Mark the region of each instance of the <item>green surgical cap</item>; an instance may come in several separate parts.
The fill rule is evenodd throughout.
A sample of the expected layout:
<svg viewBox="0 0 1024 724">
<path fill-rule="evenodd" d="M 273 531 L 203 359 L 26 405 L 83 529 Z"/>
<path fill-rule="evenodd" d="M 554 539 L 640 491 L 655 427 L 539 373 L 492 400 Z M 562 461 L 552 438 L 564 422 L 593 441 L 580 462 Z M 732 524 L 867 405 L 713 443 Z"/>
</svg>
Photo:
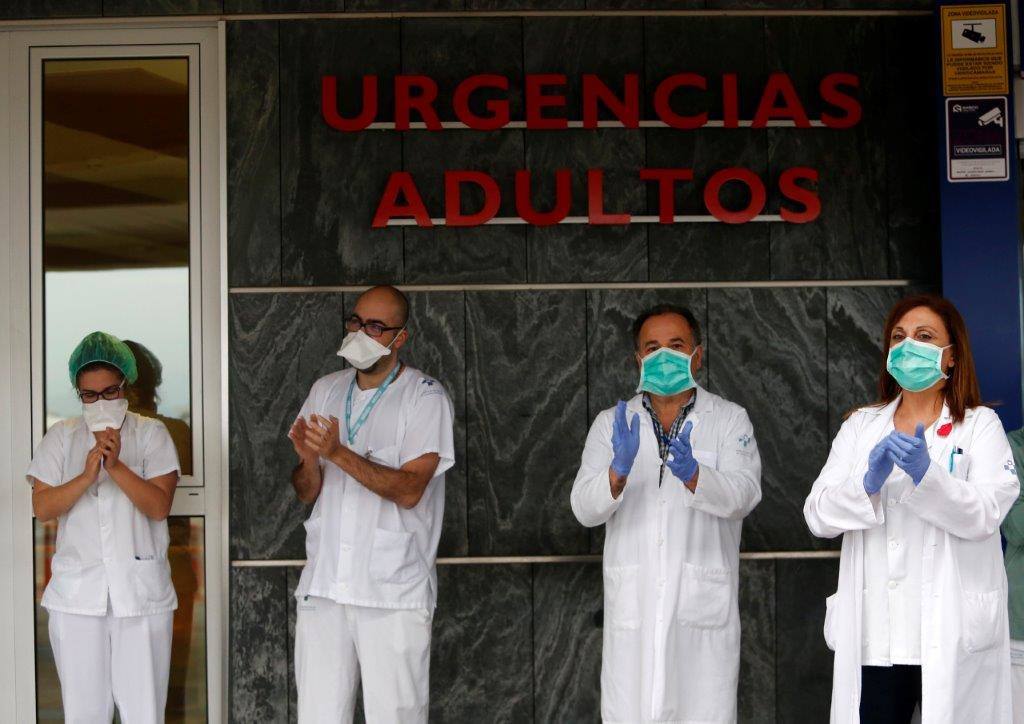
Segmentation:
<svg viewBox="0 0 1024 724">
<path fill-rule="evenodd" d="M 138 377 L 136 361 L 131 349 L 119 339 L 107 333 L 97 331 L 88 335 L 80 342 L 71 355 L 69 362 L 69 372 L 72 385 L 77 386 L 78 373 L 87 365 L 97 362 L 106 363 L 118 369 L 125 377 L 129 384 L 134 383 Z"/>
</svg>

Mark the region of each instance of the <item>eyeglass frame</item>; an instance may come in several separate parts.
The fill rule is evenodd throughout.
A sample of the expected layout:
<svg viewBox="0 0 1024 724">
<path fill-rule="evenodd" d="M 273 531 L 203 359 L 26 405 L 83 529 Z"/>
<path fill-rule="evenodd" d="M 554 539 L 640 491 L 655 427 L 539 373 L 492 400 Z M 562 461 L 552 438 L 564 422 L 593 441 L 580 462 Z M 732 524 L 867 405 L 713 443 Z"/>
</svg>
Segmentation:
<svg viewBox="0 0 1024 724">
<path fill-rule="evenodd" d="M 365 331 L 368 336 L 375 339 L 381 337 L 383 333 L 388 331 L 403 330 L 406 325 L 396 326 L 388 326 L 379 320 L 371 320 L 365 321 L 356 314 L 352 314 L 344 320 L 344 327 L 347 332 L 356 332 L 361 329 Z M 375 334 L 369 329 L 371 325 L 381 330 Z M 352 321 L 357 325 L 355 328 L 349 328 Z"/>
<path fill-rule="evenodd" d="M 117 385 L 108 387 L 101 391 L 87 390 L 76 389 L 77 396 L 83 404 L 91 404 L 96 402 L 101 398 L 108 401 L 118 399 L 126 384 L 126 379 L 122 378 L 121 382 Z M 88 402 L 86 399 L 86 395 L 93 396 Z"/>
</svg>

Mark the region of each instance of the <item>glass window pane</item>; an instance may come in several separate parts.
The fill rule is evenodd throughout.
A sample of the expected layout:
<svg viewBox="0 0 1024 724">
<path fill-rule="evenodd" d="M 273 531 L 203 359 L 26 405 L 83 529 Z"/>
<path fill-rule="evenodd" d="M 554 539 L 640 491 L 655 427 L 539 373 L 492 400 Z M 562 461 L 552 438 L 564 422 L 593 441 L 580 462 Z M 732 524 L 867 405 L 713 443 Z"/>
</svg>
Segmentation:
<svg viewBox="0 0 1024 724">
<path fill-rule="evenodd" d="M 173 516 L 168 519 L 170 546 L 168 554 L 173 580 L 179 603 L 174 615 L 170 678 L 169 683 L 166 722 L 205 723 L 207 698 L 206 655 L 204 541 L 204 519 L 200 517 Z M 39 605 L 50 576 L 50 567 L 56 539 L 56 522 L 41 523 L 35 520 L 35 595 L 37 718 L 40 722 L 63 721 L 59 683 L 49 639 L 47 611 Z"/>
<path fill-rule="evenodd" d="M 80 413 L 80 405 L 68 375 L 67 360 L 76 343 L 89 332 L 103 330 L 134 343 L 141 378 L 130 395 L 133 411 L 163 419 L 177 445 L 184 475 L 192 474 L 189 294 L 189 109 L 188 60 L 182 57 L 127 59 L 48 60 L 43 63 L 43 228 L 45 384 L 46 425 Z"/>
</svg>

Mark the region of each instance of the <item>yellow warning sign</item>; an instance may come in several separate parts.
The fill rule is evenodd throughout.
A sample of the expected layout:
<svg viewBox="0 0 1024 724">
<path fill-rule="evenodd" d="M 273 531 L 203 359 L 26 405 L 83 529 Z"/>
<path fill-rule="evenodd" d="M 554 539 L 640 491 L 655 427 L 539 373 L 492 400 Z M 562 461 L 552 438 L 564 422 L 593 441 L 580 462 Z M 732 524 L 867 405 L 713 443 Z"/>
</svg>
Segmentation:
<svg viewBox="0 0 1024 724">
<path fill-rule="evenodd" d="M 1009 90 L 1004 5 L 948 5 L 941 8 L 942 29 L 943 89 L 944 96 L 984 95 L 989 94 L 1008 94 Z"/>
</svg>

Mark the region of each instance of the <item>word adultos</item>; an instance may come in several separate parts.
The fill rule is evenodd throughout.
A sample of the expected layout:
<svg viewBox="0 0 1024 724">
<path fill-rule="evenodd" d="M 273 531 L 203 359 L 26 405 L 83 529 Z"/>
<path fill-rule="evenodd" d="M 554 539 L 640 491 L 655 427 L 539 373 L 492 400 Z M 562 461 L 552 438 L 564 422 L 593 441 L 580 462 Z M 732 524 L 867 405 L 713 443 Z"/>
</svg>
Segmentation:
<svg viewBox="0 0 1024 724">
<path fill-rule="evenodd" d="M 777 71 L 766 78 L 752 120 L 741 122 L 738 75 L 723 73 L 716 84 L 716 107 L 701 108 L 695 113 L 681 113 L 678 106 L 709 98 L 707 77 L 694 73 L 671 74 L 655 86 L 649 103 L 660 123 L 682 132 L 707 127 L 713 110 L 723 129 L 762 128 L 779 121 L 802 130 L 814 125 L 789 75 Z M 767 202 L 767 187 L 760 175 L 744 167 L 732 166 L 720 169 L 703 180 L 703 201 L 708 212 L 721 223 L 746 224 L 762 213 Z M 481 131 L 498 131 L 512 124 L 508 77 L 481 73 L 466 78 L 456 85 L 446 112 L 468 128 Z M 477 170 L 447 170 L 443 172 L 445 226 L 477 226 L 496 217 L 502 201 L 499 183 L 490 173 Z M 642 107 L 639 74 L 625 74 L 620 89 L 613 89 L 597 75 L 582 74 L 578 97 L 580 127 L 595 130 L 603 113 L 627 129 L 640 129 Z M 565 74 L 526 74 L 523 80 L 523 125 L 528 130 L 560 130 L 569 128 Z M 423 75 L 395 75 L 387 95 L 394 98 L 394 130 L 404 131 L 419 123 L 430 132 L 444 129 L 438 111 L 438 82 Z M 553 171 L 554 198 L 536 203 L 531 170 L 516 170 L 513 184 L 516 213 L 523 222 L 540 227 L 559 223 L 569 216 L 574 176 L 568 168 Z M 831 73 L 821 79 L 814 105 L 822 107 L 816 121 L 827 129 L 852 129 L 862 119 L 858 76 L 848 73 Z M 821 214 L 817 169 L 803 166 L 779 169 L 774 180 L 781 201 L 778 215 L 787 223 L 809 223 Z M 339 110 L 338 77 L 322 76 L 321 112 L 328 126 L 345 133 L 361 132 L 379 120 L 381 85 L 376 75 L 362 76 L 359 112 L 346 116 Z M 421 228 L 434 225 L 412 173 L 397 170 L 390 175 L 373 218 L 372 227 L 381 228 L 396 220 L 410 220 Z M 671 224 L 677 220 L 674 204 L 676 185 L 695 182 L 691 168 L 640 168 L 637 177 L 656 186 L 659 224 Z M 604 195 L 604 169 L 586 169 L 587 221 L 597 225 L 630 224 L 631 214 L 607 210 Z M 746 186 L 748 202 L 744 208 L 725 208 L 719 197 L 727 183 Z M 465 210 L 461 203 L 463 187 L 475 186 L 484 200 L 478 209 Z"/>
</svg>

